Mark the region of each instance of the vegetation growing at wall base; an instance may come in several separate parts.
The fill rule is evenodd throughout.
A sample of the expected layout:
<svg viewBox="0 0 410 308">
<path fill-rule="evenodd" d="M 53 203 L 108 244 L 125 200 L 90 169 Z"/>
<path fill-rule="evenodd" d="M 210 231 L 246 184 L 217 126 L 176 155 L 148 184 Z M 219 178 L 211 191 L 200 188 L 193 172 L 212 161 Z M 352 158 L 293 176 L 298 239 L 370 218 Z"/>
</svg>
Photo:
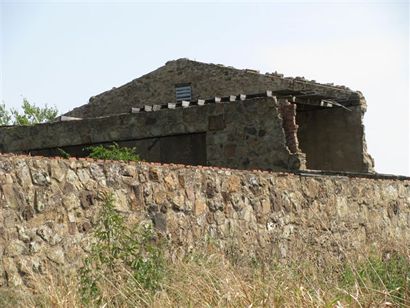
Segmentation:
<svg viewBox="0 0 410 308">
<path fill-rule="evenodd" d="M 90 255 L 84 261 L 84 265 L 80 270 L 80 292 L 82 302 L 87 305 L 99 306 L 105 303 L 104 289 L 108 279 L 113 286 L 122 286 L 121 296 L 132 297 L 132 290 L 141 288 L 147 292 L 160 289 L 160 283 L 164 275 L 164 261 L 160 247 L 160 243 L 156 240 L 155 235 L 150 225 L 140 225 L 129 227 L 125 224 L 124 217 L 115 210 L 113 195 L 108 195 L 104 204 L 99 218 L 99 222 L 94 232 L 96 241 L 92 246 Z M 117 301 L 115 296 L 110 302 L 116 306 L 121 305 L 122 300 Z"/>
<path fill-rule="evenodd" d="M 14 290 L 0 289 L 0 307 L 14 307 L 16 302 L 23 306 L 64 307 L 275 307 L 348 307 L 352 306 L 365 307 L 404 307 L 410 305 L 410 252 L 408 248 L 393 249 L 385 250 L 382 254 L 374 252 L 369 254 L 346 257 L 342 260 L 324 255 L 321 262 L 306 254 L 303 259 L 274 259 L 270 257 L 243 255 L 233 246 L 221 249 L 216 242 L 208 239 L 180 258 L 173 258 L 173 249 L 164 244 L 148 224 L 127 225 L 122 215 L 116 211 L 113 196 L 108 195 L 102 209 L 94 235 L 94 244 L 80 271 L 71 275 L 43 276 L 36 283 L 36 293 L 24 293 Z"/>
<path fill-rule="evenodd" d="M 84 301 L 84 294 L 80 291 L 82 286 L 75 275 L 67 277 L 44 277 L 37 281 L 37 294 L 23 293 L 19 290 L 0 289 L 0 307 L 15 307 L 17 303 L 23 307 L 188 307 L 359 307 L 406 307 L 410 306 L 409 275 L 409 257 L 399 253 L 393 260 L 370 259 L 350 264 L 330 264 L 319 266 L 313 262 L 306 262 L 298 265 L 296 260 L 287 264 L 282 263 L 237 265 L 232 264 L 223 253 L 214 247 L 209 246 L 207 250 L 195 251 L 183 259 L 174 261 L 166 260 L 163 277 L 157 289 L 153 290 L 137 283 L 129 284 L 135 277 L 125 267 L 117 266 L 120 271 L 116 276 L 109 275 L 101 276 L 97 285 L 100 289 L 97 297 L 90 301 Z M 334 269 L 346 266 L 346 271 L 338 272 Z M 346 275 L 351 276 L 346 280 Z M 392 272 L 387 271 L 394 268 Z"/>
</svg>

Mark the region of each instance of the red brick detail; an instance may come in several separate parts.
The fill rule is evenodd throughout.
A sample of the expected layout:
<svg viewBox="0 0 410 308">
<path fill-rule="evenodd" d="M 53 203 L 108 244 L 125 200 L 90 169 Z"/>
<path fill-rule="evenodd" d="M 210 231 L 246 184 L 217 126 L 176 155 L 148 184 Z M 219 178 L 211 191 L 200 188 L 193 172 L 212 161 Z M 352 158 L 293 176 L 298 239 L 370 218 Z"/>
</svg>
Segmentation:
<svg viewBox="0 0 410 308">
<path fill-rule="evenodd" d="M 287 101 L 279 103 L 279 111 L 282 117 L 283 124 L 283 128 L 285 133 L 286 140 L 286 144 L 289 149 L 291 153 L 296 153 L 300 152 L 298 145 L 297 133 L 298 127 L 296 123 L 296 105 L 292 104 Z"/>
</svg>

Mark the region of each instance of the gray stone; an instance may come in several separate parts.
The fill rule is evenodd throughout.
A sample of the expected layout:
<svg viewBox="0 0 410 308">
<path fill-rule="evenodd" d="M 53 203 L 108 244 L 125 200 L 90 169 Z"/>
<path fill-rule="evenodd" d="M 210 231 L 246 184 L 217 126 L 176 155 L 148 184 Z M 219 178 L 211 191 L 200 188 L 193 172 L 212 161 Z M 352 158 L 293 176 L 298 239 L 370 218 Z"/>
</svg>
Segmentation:
<svg viewBox="0 0 410 308">
<path fill-rule="evenodd" d="M 50 184 L 51 182 L 51 180 L 47 172 L 46 171 L 32 170 L 31 172 L 33 183 L 38 185 L 45 186 Z"/>
<path fill-rule="evenodd" d="M 23 285 L 23 281 L 14 262 L 13 258 L 4 258 L 3 260 L 4 272 L 6 273 L 7 281 L 7 285 L 10 287 L 19 287 Z"/>
<path fill-rule="evenodd" d="M 91 164 L 90 167 L 90 172 L 93 178 L 101 183 L 104 183 L 105 185 L 105 176 L 103 168 L 99 165 L 95 164 Z"/>
<path fill-rule="evenodd" d="M 15 240 L 10 241 L 10 242 L 6 247 L 4 253 L 5 256 L 14 257 L 19 255 L 23 255 L 27 253 L 27 248 L 25 244 L 25 243 L 20 240 L 15 239 Z"/>
<path fill-rule="evenodd" d="M 62 239 L 58 233 L 57 233 L 53 230 L 47 225 L 46 224 L 39 227 L 36 232 L 41 238 L 52 246 L 53 246 L 59 243 Z"/>
<path fill-rule="evenodd" d="M 58 264 L 64 264 L 65 260 L 65 255 L 63 250 L 62 247 L 56 247 L 49 249 L 47 252 L 47 257 L 52 261 Z"/>
<path fill-rule="evenodd" d="M 31 239 L 29 232 L 28 233 L 24 226 L 17 226 L 18 233 L 19 237 L 20 240 L 26 243 L 30 241 Z"/>
<path fill-rule="evenodd" d="M 81 200 L 76 194 L 72 193 L 67 193 L 69 194 L 64 195 L 62 201 L 63 204 L 65 208 L 69 211 L 79 208 L 81 205 Z M 86 192 L 83 192 L 83 196 L 85 193 Z M 87 199 L 87 197 L 83 197 L 86 199 Z M 88 206 L 88 203 L 87 204 Z"/>
<path fill-rule="evenodd" d="M 36 241 L 33 241 L 29 243 L 29 252 L 32 254 L 34 254 L 40 251 L 41 247 L 41 244 L 40 243 Z"/>
</svg>

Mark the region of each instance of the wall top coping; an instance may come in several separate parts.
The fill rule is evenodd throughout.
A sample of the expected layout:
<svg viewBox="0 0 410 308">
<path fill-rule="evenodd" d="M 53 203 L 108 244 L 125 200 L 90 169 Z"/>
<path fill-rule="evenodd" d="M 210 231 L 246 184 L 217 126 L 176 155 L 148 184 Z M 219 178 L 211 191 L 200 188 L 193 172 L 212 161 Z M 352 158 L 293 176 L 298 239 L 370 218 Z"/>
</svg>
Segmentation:
<svg viewBox="0 0 410 308">
<path fill-rule="evenodd" d="M 332 171 L 310 170 L 297 170 L 285 172 L 281 171 L 270 171 L 258 169 L 247 170 L 241 169 L 236 169 L 224 167 L 176 164 L 149 162 L 118 161 L 76 157 L 65 158 L 57 156 L 55 157 L 50 157 L 26 155 L 7 153 L 0 153 L 0 161 L 11 159 L 22 160 L 36 160 L 57 161 L 85 163 L 94 163 L 103 164 L 107 163 L 111 164 L 114 163 L 125 165 L 139 165 L 145 167 L 159 167 L 168 168 L 172 170 L 179 169 L 183 169 L 208 170 L 214 172 L 236 173 L 273 175 L 278 177 L 285 176 L 299 176 L 305 178 L 315 177 L 320 178 L 332 177 L 333 178 L 360 178 L 372 180 L 387 180 L 410 181 L 410 177 L 401 175 L 384 174 L 376 173 L 362 173 L 350 172 Z"/>
</svg>

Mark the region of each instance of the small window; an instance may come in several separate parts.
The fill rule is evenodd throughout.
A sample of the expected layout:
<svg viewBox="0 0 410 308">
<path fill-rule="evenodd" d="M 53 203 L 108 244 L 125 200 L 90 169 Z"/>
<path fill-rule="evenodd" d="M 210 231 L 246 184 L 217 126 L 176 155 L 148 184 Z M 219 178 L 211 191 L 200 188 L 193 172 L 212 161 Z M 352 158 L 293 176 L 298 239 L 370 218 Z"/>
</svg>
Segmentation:
<svg viewBox="0 0 410 308">
<path fill-rule="evenodd" d="M 175 88 L 176 92 L 176 100 L 177 102 L 182 101 L 191 101 L 192 96 L 192 92 L 191 85 L 189 84 L 179 84 L 178 86 L 177 84 Z"/>
</svg>

